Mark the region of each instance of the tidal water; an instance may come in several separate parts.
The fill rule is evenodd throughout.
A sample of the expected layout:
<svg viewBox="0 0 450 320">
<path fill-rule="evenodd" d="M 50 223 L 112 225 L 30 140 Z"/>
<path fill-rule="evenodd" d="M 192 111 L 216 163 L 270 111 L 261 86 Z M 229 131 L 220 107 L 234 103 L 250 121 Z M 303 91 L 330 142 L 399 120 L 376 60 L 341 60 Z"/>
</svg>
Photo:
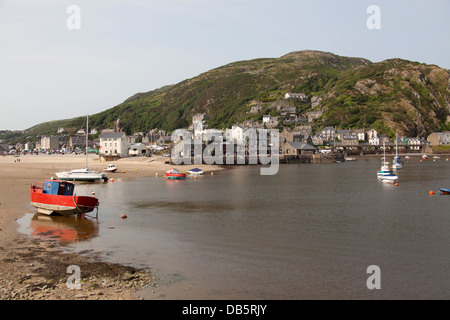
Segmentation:
<svg viewBox="0 0 450 320">
<path fill-rule="evenodd" d="M 101 201 L 98 221 L 94 219 L 49 218 L 41 215 L 27 214 L 20 221 L 20 230 L 33 236 L 45 237 L 59 242 L 66 250 L 80 252 L 95 252 L 108 261 L 150 268 L 159 281 L 159 285 L 138 292 L 145 299 L 450 299 L 450 196 L 440 195 L 440 187 L 450 188 L 450 161 L 410 159 L 398 174 L 400 179 L 398 186 L 383 184 L 375 177 L 381 160 L 360 158 L 356 161 L 330 164 L 297 164 L 281 165 L 277 175 L 261 176 L 258 166 L 232 166 L 213 175 L 200 176 L 195 180 L 191 177 L 183 181 L 164 180 L 163 176 L 122 181 L 118 173 L 114 183 L 76 186 L 78 195 L 94 192 Z M 366 269 L 373 265 L 379 266 L 381 288 L 369 290 L 366 283 L 370 275 Z M 123 221 L 120 214 L 125 214 L 129 217 Z"/>
</svg>

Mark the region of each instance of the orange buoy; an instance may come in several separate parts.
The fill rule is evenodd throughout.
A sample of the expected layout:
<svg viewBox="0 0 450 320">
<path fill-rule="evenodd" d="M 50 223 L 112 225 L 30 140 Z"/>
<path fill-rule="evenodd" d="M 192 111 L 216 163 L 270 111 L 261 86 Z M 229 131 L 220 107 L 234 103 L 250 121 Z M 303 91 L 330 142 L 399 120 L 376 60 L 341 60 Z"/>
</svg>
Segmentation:
<svg viewBox="0 0 450 320">
<path fill-rule="evenodd" d="M 429 195 L 434 195 L 434 191 L 429 191 Z"/>
<path fill-rule="evenodd" d="M 211 172 L 211 175 L 214 175 L 214 172 Z"/>
<path fill-rule="evenodd" d="M 194 180 L 198 179 L 197 178 L 197 176 L 194 176 Z"/>
<path fill-rule="evenodd" d="M 114 182 L 114 181 L 113 177 L 111 180 L 110 178 L 110 182 Z"/>
<path fill-rule="evenodd" d="M 87 189 L 89 186 L 90 185 L 86 185 Z"/>
<path fill-rule="evenodd" d="M 127 215 L 126 214 L 122 214 L 121 217 L 121 219 L 126 219 L 127 217 Z"/>
<path fill-rule="evenodd" d="M 395 181 L 394 186 L 398 186 L 398 183 L 396 182 Z"/>
</svg>

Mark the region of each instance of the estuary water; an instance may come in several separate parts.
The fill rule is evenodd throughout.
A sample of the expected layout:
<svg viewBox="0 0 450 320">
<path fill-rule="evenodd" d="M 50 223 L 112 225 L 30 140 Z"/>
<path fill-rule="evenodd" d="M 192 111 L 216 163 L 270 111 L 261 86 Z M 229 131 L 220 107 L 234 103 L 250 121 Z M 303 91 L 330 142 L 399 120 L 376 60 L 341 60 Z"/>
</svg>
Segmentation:
<svg viewBox="0 0 450 320">
<path fill-rule="evenodd" d="M 36 236 L 47 237 L 59 242 L 67 250 L 79 252 L 93 251 L 108 261 L 150 268 L 159 281 L 157 286 L 142 290 L 138 294 L 146 299 L 450 299 L 450 196 L 440 195 L 438 191 L 441 187 L 450 188 L 450 161 L 429 159 L 421 161 L 416 157 L 409 160 L 398 174 L 399 186 L 381 183 L 375 175 L 380 166 L 380 159 L 360 158 L 356 161 L 330 164 L 283 164 L 275 176 L 261 176 L 259 166 L 231 166 L 214 174 L 179 180 L 165 180 L 162 176 L 122 181 L 116 177 L 114 183 L 76 186 L 78 195 L 95 192 L 100 201 L 99 218 L 80 220 L 26 214 L 20 221 L 21 231 Z M 379 266 L 381 289 L 367 288 L 368 266 Z M 120 218 L 122 213 L 129 217 L 125 220 Z"/>
</svg>

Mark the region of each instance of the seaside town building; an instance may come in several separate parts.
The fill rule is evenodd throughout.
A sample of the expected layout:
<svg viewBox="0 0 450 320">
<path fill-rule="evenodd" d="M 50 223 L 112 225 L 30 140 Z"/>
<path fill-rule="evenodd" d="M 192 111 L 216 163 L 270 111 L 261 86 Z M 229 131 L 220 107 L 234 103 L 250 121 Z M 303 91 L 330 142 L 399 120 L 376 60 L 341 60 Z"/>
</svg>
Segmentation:
<svg viewBox="0 0 450 320">
<path fill-rule="evenodd" d="M 47 150 L 48 151 L 55 150 L 59 150 L 59 140 L 57 136 L 43 136 L 45 137 L 41 137 L 41 149 Z"/>
<path fill-rule="evenodd" d="M 443 145 L 449 145 L 450 143 L 450 131 L 445 131 L 447 132 L 434 132 L 428 136 L 427 141 L 431 143 L 432 146 Z"/>
<path fill-rule="evenodd" d="M 105 132 L 105 130 L 99 135 L 100 143 L 100 155 L 126 157 L 128 154 L 128 148 L 127 137 L 124 132 Z"/>
</svg>

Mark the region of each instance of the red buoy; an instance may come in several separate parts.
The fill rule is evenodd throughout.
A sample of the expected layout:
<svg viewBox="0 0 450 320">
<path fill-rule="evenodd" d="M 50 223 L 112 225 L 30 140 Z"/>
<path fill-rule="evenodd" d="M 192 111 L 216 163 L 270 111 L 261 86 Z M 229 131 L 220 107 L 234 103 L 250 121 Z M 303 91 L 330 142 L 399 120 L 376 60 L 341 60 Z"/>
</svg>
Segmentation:
<svg viewBox="0 0 450 320">
<path fill-rule="evenodd" d="M 122 214 L 121 217 L 121 219 L 126 219 L 127 217 L 127 215 L 126 214 Z"/>
</svg>

